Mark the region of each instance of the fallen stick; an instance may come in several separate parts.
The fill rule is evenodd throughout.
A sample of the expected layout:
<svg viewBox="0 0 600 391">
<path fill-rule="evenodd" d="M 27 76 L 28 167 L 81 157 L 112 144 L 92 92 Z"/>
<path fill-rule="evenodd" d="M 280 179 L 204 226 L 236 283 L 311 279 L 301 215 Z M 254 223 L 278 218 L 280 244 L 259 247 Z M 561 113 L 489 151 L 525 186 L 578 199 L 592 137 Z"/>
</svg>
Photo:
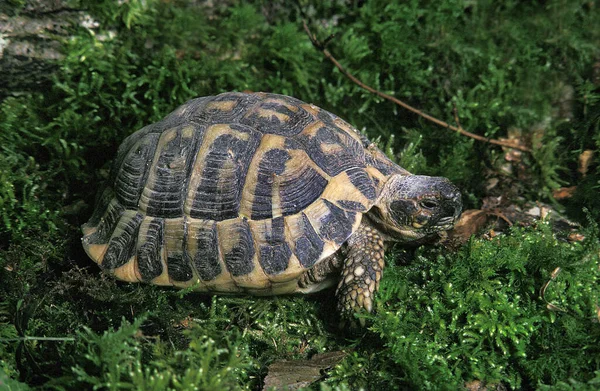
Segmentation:
<svg viewBox="0 0 600 391">
<path fill-rule="evenodd" d="M 362 88 L 370 92 L 396 104 L 408 110 L 413 112 L 426 119 L 441 126 L 457 132 L 463 135 L 479 141 L 510 148 L 516 149 L 525 152 L 531 152 L 531 149 L 514 143 L 489 138 L 466 131 L 457 122 L 458 128 L 423 112 L 409 105 L 394 97 L 367 85 L 361 81 L 345 69 L 330 52 L 326 49 L 325 45 L 318 41 L 309 29 L 305 21 L 303 21 L 303 25 L 306 32 L 313 45 L 319 50 L 347 77 L 353 82 Z M 331 37 L 326 39 L 325 43 L 329 42 Z"/>
</svg>

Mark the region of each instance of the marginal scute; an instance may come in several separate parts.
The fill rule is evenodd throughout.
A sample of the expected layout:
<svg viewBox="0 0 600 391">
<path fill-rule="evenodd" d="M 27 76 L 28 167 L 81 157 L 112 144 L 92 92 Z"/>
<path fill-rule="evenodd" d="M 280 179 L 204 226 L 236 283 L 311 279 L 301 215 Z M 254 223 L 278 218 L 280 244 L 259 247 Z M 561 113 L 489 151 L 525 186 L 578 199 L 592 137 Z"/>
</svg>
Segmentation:
<svg viewBox="0 0 600 391">
<path fill-rule="evenodd" d="M 225 264 L 228 272 L 234 277 L 246 275 L 252 272 L 255 266 L 253 260 L 255 254 L 255 250 L 252 237 L 247 219 L 243 218 L 223 221 L 217 224 L 219 243 Z"/>
<path fill-rule="evenodd" d="M 378 194 L 372 180 L 366 172 L 366 171 L 360 168 L 352 168 L 346 171 L 346 172 L 352 184 L 370 201 L 374 201 Z"/>
<path fill-rule="evenodd" d="M 193 275 L 189 260 L 187 258 L 184 253 L 178 252 L 170 255 L 167 259 L 167 265 L 169 276 L 173 281 L 180 282 L 188 281 L 192 279 Z"/>
<path fill-rule="evenodd" d="M 375 198 L 370 199 L 365 196 L 359 187 L 362 187 L 369 184 L 374 185 L 374 182 L 367 172 L 361 168 L 356 168 L 367 177 L 363 177 L 364 182 L 361 186 L 357 187 L 356 174 L 353 174 L 350 170 L 342 173 L 335 177 L 330 179 L 325 189 L 322 194 L 322 198 L 332 203 L 337 204 L 341 200 L 357 202 L 363 205 L 365 211 L 369 210 L 375 202 Z M 328 212 L 328 208 L 322 206 L 320 211 L 325 214 Z M 355 177 L 353 182 L 352 174 Z M 351 208 L 343 208 L 345 209 L 352 210 Z"/>
<path fill-rule="evenodd" d="M 337 204 L 344 209 L 355 212 L 366 212 L 367 210 L 364 204 L 361 203 L 356 201 L 348 200 L 342 200 L 337 200 Z"/>
<path fill-rule="evenodd" d="M 119 220 L 125 211 L 125 209 L 114 197 L 107 206 L 103 216 L 100 219 L 95 232 L 90 227 L 91 233 L 84 237 L 84 243 L 89 244 L 107 244 L 116 227 Z"/>
<path fill-rule="evenodd" d="M 329 212 L 320 217 L 320 228 L 319 232 L 320 236 L 326 240 L 333 241 L 337 244 L 340 245 L 348 239 L 352 232 L 354 220 L 355 220 L 355 213 L 350 211 L 345 211 L 327 200 L 323 200 L 329 210 Z"/>
<path fill-rule="evenodd" d="M 164 241 L 167 257 L 166 261 L 169 278 L 174 282 L 178 282 L 189 281 L 193 276 L 191 264 L 186 252 L 184 252 L 184 243 L 188 242 L 187 233 L 188 233 L 187 226 L 186 217 L 165 220 L 165 226 Z"/>
<path fill-rule="evenodd" d="M 141 224 L 139 231 L 138 237 L 137 260 L 138 270 L 142 280 L 147 282 L 161 275 L 163 271 L 163 262 L 162 257 L 164 229 L 164 220 L 161 218 L 145 218 Z"/>
<path fill-rule="evenodd" d="M 215 279 L 222 271 L 221 265 L 219 261 L 219 255 L 217 229 L 216 221 L 208 220 L 188 219 L 186 250 L 198 275 L 202 281 L 210 281 Z"/>
<path fill-rule="evenodd" d="M 118 279 L 123 281 L 130 282 L 141 282 L 141 277 L 138 272 L 135 261 L 135 256 L 131 257 L 125 264 L 119 267 L 112 270 L 113 275 Z"/>
<path fill-rule="evenodd" d="M 380 175 L 383 177 L 388 177 L 393 174 L 408 175 L 412 175 L 408 171 L 397 165 L 393 162 L 380 150 L 374 145 L 376 144 L 371 143 L 365 138 L 365 143 L 369 145 L 365 145 L 366 151 L 365 156 L 365 160 L 369 168 L 373 168 L 379 171 Z"/>
<path fill-rule="evenodd" d="M 304 268 L 311 268 L 320 258 L 324 248 L 324 243 L 315 230 L 305 213 L 299 213 L 301 214 L 286 217 L 286 223 L 290 229 L 290 239 L 294 244 L 294 254 Z"/>
<path fill-rule="evenodd" d="M 105 254 L 101 264 L 102 269 L 113 269 L 122 266 L 130 260 L 134 256 L 137 240 L 137 236 L 140 224 L 144 216 L 136 211 L 126 210 L 123 214 L 116 227 L 111 237 Z"/>
<path fill-rule="evenodd" d="M 115 195 L 113 189 L 109 186 L 102 191 L 98 193 L 95 202 L 95 209 L 93 213 L 88 222 L 83 225 L 82 228 L 85 237 L 86 237 L 97 230 L 96 228 L 108 212 L 109 205 L 117 200 L 114 200 Z"/>
<path fill-rule="evenodd" d="M 281 216 L 264 222 L 267 228 L 263 230 L 264 234 L 263 243 L 259 246 L 260 250 L 259 263 L 267 275 L 272 275 L 279 274 L 287 269 L 291 255 L 291 250 L 286 240 L 284 233 L 284 218 Z"/>
</svg>

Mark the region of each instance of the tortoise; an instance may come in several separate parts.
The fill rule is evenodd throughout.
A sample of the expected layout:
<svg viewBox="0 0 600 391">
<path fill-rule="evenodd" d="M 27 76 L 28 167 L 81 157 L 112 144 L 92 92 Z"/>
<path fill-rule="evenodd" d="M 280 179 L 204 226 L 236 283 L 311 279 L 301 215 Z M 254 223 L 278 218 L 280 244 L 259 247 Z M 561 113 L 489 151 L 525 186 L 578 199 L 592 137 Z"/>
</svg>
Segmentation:
<svg viewBox="0 0 600 391">
<path fill-rule="evenodd" d="M 162 120 L 139 130 L 125 139 L 119 148 L 105 189 L 97 196 L 95 212 L 82 228 L 84 250 L 99 266 L 121 280 L 166 285 L 206 292 L 269 295 L 315 292 L 337 284 L 338 310 L 345 319 L 362 310 L 371 312 L 382 275 L 386 245 L 394 242 L 411 243 L 452 228 L 461 212 L 461 193 L 447 178 L 414 175 L 394 163 L 372 143 L 346 122 L 329 112 L 291 97 L 268 93 L 230 93 L 189 100 Z"/>
</svg>

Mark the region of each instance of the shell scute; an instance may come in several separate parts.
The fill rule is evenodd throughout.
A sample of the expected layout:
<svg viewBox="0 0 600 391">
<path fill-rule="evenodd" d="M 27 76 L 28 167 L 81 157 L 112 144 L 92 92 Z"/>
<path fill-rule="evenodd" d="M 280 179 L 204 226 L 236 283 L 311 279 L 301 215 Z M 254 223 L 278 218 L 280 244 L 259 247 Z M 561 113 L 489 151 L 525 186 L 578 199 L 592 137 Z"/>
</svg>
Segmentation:
<svg viewBox="0 0 600 391">
<path fill-rule="evenodd" d="M 137 236 L 140 225 L 143 218 L 142 214 L 135 211 L 127 210 L 123 214 L 116 226 L 112 235 L 108 243 L 108 246 L 101 265 L 103 269 L 114 269 L 124 265 L 135 255 L 136 243 Z"/>
<path fill-rule="evenodd" d="M 227 270 L 234 277 L 244 276 L 250 274 L 255 268 L 254 260 L 255 250 L 252 235 L 246 218 L 226 220 L 217 224 L 219 240 L 219 244 Z"/>
<path fill-rule="evenodd" d="M 265 152 L 260 161 L 258 168 L 253 200 L 252 205 L 251 219 L 256 220 L 269 219 L 273 217 L 273 211 L 279 209 L 277 206 L 273 208 L 273 200 L 277 201 L 279 197 L 275 194 L 279 189 L 279 184 L 278 177 L 285 172 L 286 164 L 290 159 L 290 155 L 286 150 L 275 148 Z"/>
<path fill-rule="evenodd" d="M 301 134 L 296 139 L 311 159 L 322 170 L 331 177 L 335 176 L 351 168 L 360 167 L 365 167 L 364 149 L 359 142 L 345 132 L 338 129 L 329 127 L 323 122 L 317 121 L 305 128 Z"/>
<path fill-rule="evenodd" d="M 267 229 L 261 230 L 265 237 L 262 237 L 262 243 L 259 244 L 259 261 L 262 268 L 267 275 L 275 275 L 284 272 L 288 267 L 292 253 L 285 237 L 284 217 L 282 216 L 276 218 L 263 221 L 268 225 Z M 260 236 L 260 230 L 255 230 L 255 236 Z"/>
<path fill-rule="evenodd" d="M 147 179 L 139 200 L 139 209 L 149 216 L 168 218 L 174 218 L 183 216 L 183 198 L 186 192 L 181 190 L 187 186 L 191 164 L 194 158 L 193 152 L 201 133 L 192 126 L 183 126 L 169 129 L 162 133 L 157 145 L 154 159 L 150 168 Z M 119 178 L 124 177 L 122 169 L 119 174 Z M 126 159 L 124 166 L 128 163 Z"/>
<path fill-rule="evenodd" d="M 329 177 L 312 162 L 304 150 L 286 148 L 286 144 L 290 139 L 282 136 L 267 134 L 262 137 L 261 143 L 249 167 L 249 172 L 244 189 L 240 207 L 240 214 L 249 217 L 254 220 L 266 219 L 290 215 L 297 213 L 315 201 L 321 194 L 327 185 Z"/>
<path fill-rule="evenodd" d="M 346 172 L 353 186 L 366 198 L 370 201 L 374 201 L 378 195 L 378 192 L 371 177 L 367 173 L 366 171 L 360 168 L 352 168 L 346 171 Z"/>
<path fill-rule="evenodd" d="M 160 218 L 146 218 L 141 224 L 139 230 L 137 248 L 137 265 L 140 276 L 142 280 L 148 282 L 159 276 L 163 273 L 163 265 L 162 254 L 164 242 L 164 220 Z"/>
<path fill-rule="evenodd" d="M 84 244 L 94 245 L 99 244 L 106 244 L 111 237 L 121 217 L 125 211 L 125 208 L 114 198 L 110 198 L 107 204 L 104 202 L 110 197 L 114 197 L 114 194 L 111 190 L 107 189 L 100 200 L 101 204 L 98 205 L 98 209 L 103 210 L 103 213 L 98 215 L 97 219 L 93 217 L 94 221 L 90 221 L 84 228 L 85 233 Z"/>
<path fill-rule="evenodd" d="M 194 166 L 191 173 L 188 193 L 183 208 L 186 214 L 194 218 L 219 221 L 235 218 L 239 215 L 240 199 L 248 168 L 248 164 L 255 152 L 260 141 L 260 133 L 250 128 L 238 126 L 224 125 L 213 125 L 206 130 L 205 138 L 197 153 Z"/>
<path fill-rule="evenodd" d="M 319 260 L 325 245 L 324 241 L 320 238 L 306 214 L 302 212 L 296 215 L 286 217 L 286 223 L 289 228 L 289 239 L 293 244 L 293 252 L 303 268 L 310 268 Z"/>
<path fill-rule="evenodd" d="M 245 113 L 248 107 L 258 101 L 258 97 L 251 94 L 235 93 L 228 93 L 210 97 L 203 101 L 195 102 L 184 110 L 189 115 L 189 119 L 193 122 L 206 125 L 217 124 L 237 123 Z"/>
<path fill-rule="evenodd" d="M 220 260 L 216 222 L 211 220 L 190 219 L 188 220 L 187 233 L 186 250 L 199 277 L 203 281 L 210 281 L 215 279 L 222 271 Z"/>
<path fill-rule="evenodd" d="M 124 159 L 116 177 L 115 185 L 116 199 L 125 207 L 129 209 L 136 209 L 138 206 L 138 202 L 147 179 L 149 173 L 148 169 L 154 157 L 154 153 L 160 137 L 160 134 L 153 133 L 141 139 L 129 150 Z"/>
<path fill-rule="evenodd" d="M 322 200 L 328 208 L 328 212 L 323 214 L 320 218 L 320 225 L 319 234 L 323 239 L 334 242 L 339 246 L 349 238 L 353 231 L 353 225 L 356 213 L 349 211 L 345 211 L 326 199 Z"/>
<path fill-rule="evenodd" d="M 186 217 L 181 218 L 165 219 L 164 224 L 164 245 L 166 252 L 166 260 L 168 275 L 173 282 L 184 282 L 193 279 L 193 273 L 190 260 L 188 258 L 188 254 L 184 250 L 184 243 L 186 243 L 188 234 Z"/>
<path fill-rule="evenodd" d="M 313 115 L 305 110 L 299 105 L 300 101 L 290 97 L 281 96 L 263 95 L 263 99 L 248 110 L 240 121 L 242 123 L 255 128 L 265 134 L 275 134 L 285 136 L 292 136 L 297 134 L 309 123 L 314 120 Z"/>
</svg>

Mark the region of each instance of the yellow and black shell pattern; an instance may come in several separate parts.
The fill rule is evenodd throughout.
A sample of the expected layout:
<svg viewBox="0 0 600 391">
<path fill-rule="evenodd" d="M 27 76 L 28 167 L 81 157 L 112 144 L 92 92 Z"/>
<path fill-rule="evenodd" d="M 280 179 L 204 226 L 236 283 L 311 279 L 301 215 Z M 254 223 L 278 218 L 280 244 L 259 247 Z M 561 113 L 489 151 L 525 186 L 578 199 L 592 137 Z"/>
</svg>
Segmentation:
<svg viewBox="0 0 600 391">
<path fill-rule="evenodd" d="M 161 121 L 143 128 L 126 138 L 120 147 L 106 189 L 98 196 L 95 212 L 83 228 L 83 245 L 89 256 L 105 270 L 122 280 L 193 288 L 200 291 L 262 294 L 266 295 L 297 292 L 297 281 L 305 271 L 337 251 L 359 225 L 363 214 L 373 206 L 387 178 L 394 173 L 407 174 L 346 122 L 324 110 L 291 97 L 265 93 L 224 93 L 217 96 L 198 98 L 185 103 Z"/>
</svg>

